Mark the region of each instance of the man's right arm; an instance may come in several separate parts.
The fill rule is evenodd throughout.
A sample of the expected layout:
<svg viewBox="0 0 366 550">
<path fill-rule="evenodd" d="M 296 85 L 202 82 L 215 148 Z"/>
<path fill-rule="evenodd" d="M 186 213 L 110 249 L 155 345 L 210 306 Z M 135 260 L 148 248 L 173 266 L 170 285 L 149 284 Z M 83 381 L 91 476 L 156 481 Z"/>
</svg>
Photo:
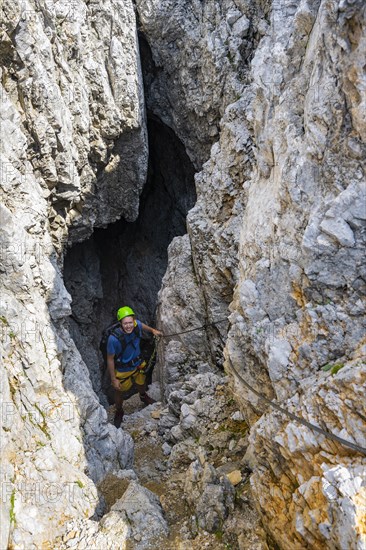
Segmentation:
<svg viewBox="0 0 366 550">
<path fill-rule="evenodd" d="M 120 389 L 120 384 L 118 380 L 115 375 L 114 362 L 114 354 L 107 354 L 107 366 L 111 379 L 112 386 L 116 389 Z"/>
</svg>

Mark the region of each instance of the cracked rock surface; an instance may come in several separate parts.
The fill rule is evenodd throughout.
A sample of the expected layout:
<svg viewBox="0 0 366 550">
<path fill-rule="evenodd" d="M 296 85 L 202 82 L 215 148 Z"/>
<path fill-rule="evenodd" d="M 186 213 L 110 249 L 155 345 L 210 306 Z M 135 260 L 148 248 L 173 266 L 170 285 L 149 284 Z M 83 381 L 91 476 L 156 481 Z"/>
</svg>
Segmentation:
<svg viewBox="0 0 366 550">
<path fill-rule="evenodd" d="M 341 481 L 334 481 L 330 503 L 326 473 L 340 466 L 344 476 L 353 481 L 365 466 L 364 455 L 329 440 L 274 412 L 243 384 L 234 369 L 256 390 L 303 418 L 365 448 L 364 401 L 361 396 L 365 373 L 365 264 L 364 257 L 366 210 L 364 104 L 365 5 L 359 2 L 310 0 L 305 2 L 274 2 L 262 16 L 263 37 L 254 47 L 247 79 L 237 101 L 225 105 L 220 122 L 220 135 L 196 179 L 198 199 L 188 216 L 189 246 L 184 239 L 176 239 L 170 249 L 170 259 L 160 296 L 160 323 L 167 333 L 179 332 L 229 316 L 230 326 L 218 324 L 199 333 L 188 333 L 172 338 L 164 349 L 165 373 L 173 397 L 187 374 L 187 355 L 196 357 L 196 370 L 206 361 L 218 364 L 224 347 L 225 369 L 231 378 L 231 388 L 251 429 L 252 467 L 252 487 L 265 523 L 281 548 L 357 548 L 366 544 L 362 516 L 365 498 L 365 476 L 351 483 L 353 489 L 345 498 Z M 337 518 L 348 516 L 344 536 L 340 536 Z M 248 18 L 246 1 L 236 3 Z M 193 423 L 192 411 L 187 412 L 185 427 Z M 258 17 L 262 14 L 255 2 L 251 4 Z M 190 297 L 184 291 L 193 288 Z M 181 250 L 187 254 L 183 263 Z"/>
<path fill-rule="evenodd" d="M 93 391 L 88 370 L 68 332 L 71 298 L 63 284 L 62 259 L 66 243 L 85 239 L 96 225 L 103 225 L 123 216 L 131 220 L 137 218 L 139 197 L 147 172 L 147 146 L 145 116 L 134 11 L 131 2 L 109 2 L 102 5 L 74 2 L 20 2 L 9 0 L 1 5 L 1 92 L 0 124 L 1 128 L 1 227 L 0 231 L 1 295 L 0 305 L 1 347 L 1 485 L 4 490 L 1 501 L 1 548 L 39 548 L 45 544 L 51 545 L 63 522 L 78 517 L 99 515 L 103 509 L 95 485 L 112 470 L 130 467 L 134 443 L 128 435 L 117 431 L 107 421 L 107 415 Z"/>
<path fill-rule="evenodd" d="M 169 249 L 169 264 L 159 296 L 159 325 L 167 335 L 198 328 L 167 339 L 159 351 L 164 403 L 159 420 L 142 415 L 143 438 L 129 430 L 115 430 L 94 393 L 89 372 L 69 332 L 70 298 L 63 281 L 63 257 L 67 244 L 85 240 L 96 226 L 103 226 L 123 216 L 128 222 L 136 219 L 148 164 L 144 100 L 133 2 L 38 2 L 9 0 L 1 6 L 1 136 L 0 216 L 1 290 L 0 310 L 1 344 L 0 386 L 3 403 L 1 422 L 1 547 L 38 549 L 60 540 L 68 547 L 113 544 L 99 522 L 103 513 L 108 530 L 141 545 L 147 542 L 122 519 L 135 513 L 122 494 L 111 503 L 98 489 L 112 477 L 116 486 L 132 491 L 153 512 L 148 516 L 167 547 L 178 539 L 182 548 L 223 547 L 228 544 L 265 550 L 272 542 L 263 533 L 262 524 L 283 550 L 336 548 L 354 550 L 364 548 L 365 456 L 304 428 L 268 407 L 242 383 L 235 370 L 255 389 L 303 418 L 365 448 L 365 235 L 366 209 L 365 168 L 365 48 L 365 3 L 360 0 L 230 0 L 205 2 L 182 0 L 136 0 L 139 30 L 150 49 L 150 64 L 145 73 L 147 110 L 176 132 L 196 168 L 197 201 L 187 218 L 187 235 L 174 239 Z M 156 456 L 153 471 L 138 453 L 146 444 Z M 192 490 L 200 501 L 209 500 L 207 516 L 189 500 Z M 132 472 L 134 438 L 140 473 Z M 235 430 L 231 422 L 246 422 L 250 433 Z M 239 480 L 234 492 L 223 478 Z M 161 483 L 165 483 L 158 507 L 155 496 Z M 254 500 L 262 518 L 260 522 L 252 504 Z M 176 520 L 178 531 L 167 531 Z"/>
<path fill-rule="evenodd" d="M 256 512 L 248 481 L 249 469 L 243 457 L 248 444 L 247 437 L 247 425 L 226 392 L 227 380 L 211 372 L 210 381 L 203 390 L 211 402 L 203 405 L 199 396 L 189 386 L 185 387 L 182 394 L 189 398 L 193 408 L 201 411 L 202 435 L 193 439 L 188 433 L 182 434 L 178 443 L 172 444 L 166 425 L 166 415 L 170 415 L 175 425 L 181 425 L 186 400 L 180 398 L 164 407 L 160 401 L 143 409 L 137 395 L 125 403 L 125 414 L 120 431 L 125 431 L 133 437 L 135 445 L 135 457 L 133 469 L 111 473 L 98 487 L 106 502 L 106 513 L 99 523 L 88 520 L 74 520 L 65 525 L 63 537 L 56 541 L 58 547 L 65 550 L 70 547 L 110 549 L 115 548 L 141 550 L 158 548 L 162 550 L 177 548 L 198 550 L 203 547 L 221 550 L 229 547 L 241 550 L 274 550 L 272 540 L 267 537 Z M 159 388 L 156 382 L 149 390 L 150 395 L 159 400 Z M 235 486 L 231 480 L 234 471 L 237 477 Z M 113 406 L 110 411 L 111 420 L 114 413 Z M 222 446 L 218 453 L 218 441 Z"/>
</svg>

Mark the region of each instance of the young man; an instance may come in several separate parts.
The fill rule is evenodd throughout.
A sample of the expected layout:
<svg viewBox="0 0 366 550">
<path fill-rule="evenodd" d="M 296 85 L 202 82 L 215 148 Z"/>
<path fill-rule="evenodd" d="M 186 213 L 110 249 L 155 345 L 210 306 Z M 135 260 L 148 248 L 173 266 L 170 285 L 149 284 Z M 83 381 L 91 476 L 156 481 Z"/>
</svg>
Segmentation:
<svg viewBox="0 0 366 550">
<path fill-rule="evenodd" d="M 135 313 L 130 307 L 124 306 L 117 311 L 117 318 L 121 325 L 116 330 L 115 335 L 111 334 L 108 339 L 107 344 L 107 365 L 112 384 L 115 390 L 115 397 L 116 411 L 114 420 L 114 424 L 117 428 L 120 427 L 123 417 L 123 400 L 128 399 L 133 384 L 140 394 L 140 399 L 147 405 L 151 404 L 155 402 L 146 392 L 146 377 L 143 370 L 146 365 L 141 355 L 140 346 L 140 342 L 143 330 L 150 332 L 155 336 L 162 336 L 160 331 L 150 327 L 135 319 Z"/>
</svg>

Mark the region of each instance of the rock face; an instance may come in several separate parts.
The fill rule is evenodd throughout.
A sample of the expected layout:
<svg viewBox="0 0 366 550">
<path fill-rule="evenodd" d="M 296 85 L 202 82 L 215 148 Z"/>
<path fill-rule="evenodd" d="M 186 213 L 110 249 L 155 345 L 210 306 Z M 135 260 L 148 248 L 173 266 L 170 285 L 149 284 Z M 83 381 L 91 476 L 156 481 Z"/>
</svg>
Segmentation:
<svg viewBox="0 0 366 550">
<path fill-rule="evenodd" d="M 230 512 L 234 507 L 234 488 L 225 476 L 220 477 L 213 466 L 207 463 L 202 466 L 198 459 L 190 465 L 187 474 L 185 488 L 186 497 L 189 503 L 193 508 L 197 517 L 199 527 L 208 531 L 213 532 L 217 531 Z"/>
<path fill-rule="evenodd" d="M 71 4 L 67 2 L 36 5 L 31 2 L 8 2 L 3 6 L 2 19 L 4 23 L 3 32 L 2 60 L 5 64 L 2 77 L 3 86 L 2 97 L 7 107 L 4 113 L 3 131 L 10 134 L 12 124 L 23 128 L 25 136 L 18 142 L 20 165 L 16 167 L 25 178 L 33 173 L 49 203 L 49 218 L 54 230 L 54 237 L 60 248 L 65 237 L 66 226 L 72 226 L 72 240 L 81 240 L 91 233 L 94 225 L 103 225 L 124 216 L 130 220 L 136 219 L 138 210 L 138 197 L 146 178 L 147 164 L 147 139 L 138 46 L 136 39 L 135 18 L 131 2 L 120 3 L 111 1 L 100 6 L 92 4 L 88 6 L 77 0 Z M 9 109 L 12 104 L 18 112 L 21 119 L 9 121 Z M 8 187 L 20 176 L 10 170 L 13 178 L 7 177 Z"/>
<path fill-rule="evenodd" d="M 108 550 L 113 547 L 123 550 L 127 550 L 133 543 L 133 549 L 142 550 L 146 548 L 152 548 L 152 541 L 168 534 L 168 529 L 158 497 L 153 493 L 136 482 L 131 481 L 122 497 L 113 505 L 111 509 L 103 518 L 99 524 L 88 520 L 81 520 L 68 523 L 66 527 L 68 532 L 62 539 L 57 541 L 57 548 L 66 549 L 72 547 L 79 548 L 83 550 L 87 548 L 96 548 L 100 550 Z"/>
<path fill-rule="evenodd" d="M 119 520 L 124 529 L 126 524 L 129 526 L 127 534 L 129 538 L 135 539 L 136 543 L 135 545 L 136 549 L 142 549 L 146 547 L 151 547 L 148 540 L 161 535 L 167 535 L 168 529 L 158 497 L 153 493 L 144 487 L 135 482 L 131 482 L 123 496 L 112 508 L 110 513 L 104 517 L 101 523 L 101 527 L 105 529 L 109 527 L 116 528 L 116 516 Z M 118 540 L 118 532 L 116 532 L 116 540 Z"/>
<path fill-rule="evenodd" d="M 241 382 L 235 371 L 257 390 L 299 416 L 365 448 L 364 424 L 365 346 L 365 162 L 366 144 L 365 6 L 363 0 L 185 1 L 135 0 L 147 60 L 147 108 L 177 134 L 199 172 L 196 177 L 197 203 L 188 216 L 188 235 L 175 239 L 169 249 L 169 265 L 159 297 L 160 324 L 166 334 L 199 328 L 171 338 L 161 353 L 166 365 L 162 378 L 170 412 L 161 417 L 162 430 L 170 430 L 172 447 L 164 448 L 171 462 L 182 452 L 192 463 L 188 449 L 179 445 L 209 418 L 210 404 L 200 393 L 213 381 L 224 358 L 232 389 L 251 428 L 249 458 L 254 472 L 250 483 L 265 525 L 282 549 L 335 548 L 354 550 L 364 547 L 365 457 L 302 426 L 270 409 Z M 1 133 L 7 137 L 1 144 L 1 275 L 0 325 L 2 330 L 1 394 L 3 398 L 1 465 L 1 547 L 36 548 L 52 545 L 63 523 L 74 518 L 98 516 L 104 511 L 95 486 L 110 472 L 132 467 L 132 438 L 108 424 L 106 413 L 95 396 L 88 371 L 70 335 L 71 299 L 63 284 L 62 259 L 66 244 L 86 239 L 94 229 L 122 217 L 135 221 L 147 169 L 147 137 L 133 2 L 84 3 L 80 1 L 35 4 L 10 0 L 1 9 Z M 230 511 L 230 496 L 211 472 L 206 471 L 211 493 L 221 497 L 201 526 L 211 529 Z M 200 474 L 191 474 L 199 499 L 206 493 Z M 94 300 L 100 291 L 100 279 L 87 273 Z M 154 521 L 164 532 L 164 521 L 159 516 Z M 100 530 L 93 524 L 87 526 L 94 535 Z M 128 536 L 124 522 L 119 535 Z M 217 447 L 228 442 L 217 437 Z"/>
<path fill-rule="evenodd" d="M 99 6 L 80 2 L 42 3 L 9 1 L 1 9 L 1 145 L 1 228 L 0 232 L 1 288 L 0 316 L 1 332 L 1 394 L 2 398 L 1 433 L 1 548 L 39 548 L 53 541 L 63 522 L 71 518 L 98 515 L 103 511 L 94 483 L 101 481 L 107 472 L 127 467 L 132 464 L 133 444 L 131 437 L 107 423 L 107 416 L 93 391 L 88 371 L 68 331 L 71 298 L 64 286 L 62 276 L 62 255 L 65 243 L 85 238 L 96 225 L 102 225 L 121 217 L 135 220 L 138 210 L 138 198 L 147 172 L 147 139 L 134 12 L 131 2 L 109 2 Z"/>
<path fill-rule="evenodd" d="M 263 25 L 257 26 L 260 21 L 261 8 L 254 13 L 250 2 L 227 0 L 220 2 L 205 2 L 185 0 L 162 2 L 158 0 L 137 0 L 136 4 L 143 33 L 151 49 L 151 66 L 147 96 L 147 107 L 176 132 L 186 146 L 188 154 L 198 168 L 208 158 L 211 146 L 218 138 L 220 130 L 220 120 L 227 105 L 234 102 L 242 93 L 248 70 L 248 58 L 260 34 L 264 29 Z"/>
<path fill-rule="evenodd" d="M 255 94 L 252 115 L 257 151 L 257 170 L 253 175 L 242 227 L 239 258 L 240 275 L 232 305 L 232 327 L 229 333 L 227 353 L 235 367 L 255 388 L 263 392 L 265 379 L 268 375 L 267 391 L 300 416 L 365 448 L 361 425 L 364 404 L 359 392 L 365 376 L 365 311 L 364 307 L 365 281 L 363 253 L 365 242 L 364 230 L 366 209 L 364 150 L 365 146 L 359 107 L 366 75 L 360 72 L 361 52 L 365 50 L 365 10 L 353 18 L 345 3 L 330 2 L 300 4 L 294 14 L 291 9 L 272 12 L 276 33 L 264 38 L 252 62 Z M 253 487 L 268 526 L 282 548 L 293 548 L 296 540 L 299 548 L 320 548 L 337 544 L 342 548 L 356 548 L 363 544 L 363 531 L 356 503 L 364 500 L 364 478 L 345 496 L 343 488 L 329 500 L 327 473 L 339 467 L 351 481 L 363 462 L 362 457 L 283 418 L 278 426 L 275 415 L 268 413 L 252 430 L 256 450 L 263 447 L 263 436 L 268 428 L 265 446 L 269 450 L 253 478 Z M 252 423 L 264 406 L 236 380 L 234 385 L 247 417 Z M 339 534 L 336 518 L 341 516 L 345 507 L 350 515 L 344 539 Z M 345 368 L 333 376 L 318 373 L 327 364 Z M 332 50 L 331 58 L 326 59 L 325 52 Z M 277 509 L 273 517 L 269 509 Z"/>
<path fill-rule="evenodd" d="M 264 523 L 268 525 L 273 536 L 285 548 L 289 548 L 291 543 L 293 548 L 364 548 L 365 538 L 363 523 L 366 493 L 365 484 L 365 458 L 282 416 L 271 414 L 261 418 L 255 425 L 251 435 L 252 451 L 261 467 L 256 469 L 251 481 L 252 487 L 265 516 Z M 336 434 L 354 443 L 365 446 L 364 426 L 365 406 L 362 389 L 365 385 L 366 373 L 360 362 L 349 362 L 336 376 L 312 376 L 304 382 L 302 396 L 297 395 L 287 402 L 287 408 L 299 416 Z M 267 496 L 272 490 L 274 495 L 271 499 Z"/>
<path fill-rule="evenodd" d="M 223 101 L 220 138 L 211 149 L 211 155 L 196 178 L 198 201 L 188 217 L 191 257 L 187 257 L 182 272 L 181 244 L 177 241 L 171 250 L 168 274 L 180 273 L 178 282 L 168 275 L 161 290 L 161 322 L 166 332 L 177 332 L 221 317 L 230 301 L 230 327 L 225 349 L 227 372 L 232 375 L 232 388 L 248 421 L 252 424 L 251 439 L 254 452 L 252 486 L 266 525 L 282 548 L 359 548 L 365 543 L 360 510 L 365 497 L 364 456 L 312 432 L 270 409 L 237 378 L 234 369 L 254 388 L 296 414 L 364 448 L 364 403 L 360 394 L 365 375 L 365 286 L 364 259 L 366 210 L 364 104 L 365 4 L 328 1 L 274 2 L 265 17 L 259 22 L 260 9 L 252 4 L 257 18 L 250 19 L 247 3 L 239 2 L 241 11 L 264 36 L 254 47 L 250 73 L 239 100 L 229 106 Z M 184 354 L 198 351 L 201 357 L 214 359 L 225 336 L 225 326 L 207 330 L 196 349 L 197 334 L 180 336 L 179 353 L 184 365 Z M 171 340 L 164 353 L 169 366 L 174 360 L 178 343 Z M 336 518 L 341 518 L 345 506 L 348 525 L 342 536 Z M 178 311 L 187 319 L 193 310 L 192 322 L 183 326 Z M 194 299 L 181 291 L 195 285 Z M 173 77 L 179 82 L 184 57 Z M 197 21 L 195 37 L 205 35 Z"/>
</svg>

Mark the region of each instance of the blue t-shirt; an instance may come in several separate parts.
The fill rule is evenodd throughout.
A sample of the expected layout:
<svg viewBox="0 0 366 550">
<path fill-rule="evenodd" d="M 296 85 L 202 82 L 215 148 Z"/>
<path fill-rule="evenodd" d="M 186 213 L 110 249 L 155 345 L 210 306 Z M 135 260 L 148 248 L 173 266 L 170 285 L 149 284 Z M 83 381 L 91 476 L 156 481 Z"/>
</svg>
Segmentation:
<svg viewBox="0 0 366 550">
<path fill-rule="evenodd" d="M 141 354 L 140 347 L 140 340 L 142 332 L 142 325 L 140 321 L 136 320 L 139 332 L 139 336 L 137 335 L 135 330 L 130 334 L 125 334 L 119 326 L 116 330 L 116 332 L 121 334 L 126 345 L 122 354 L 122 345 L 118 338 L 111 334 L 108 339 L 107 344 L 107 355 L 115 355 L 115 367 L 119 370 L 123 371 L 133 370 L 141 363 L 137 360 L 135 365 L 131 364 L 127 367 L 122 364 L 133 362 Z"/>
</svg>

